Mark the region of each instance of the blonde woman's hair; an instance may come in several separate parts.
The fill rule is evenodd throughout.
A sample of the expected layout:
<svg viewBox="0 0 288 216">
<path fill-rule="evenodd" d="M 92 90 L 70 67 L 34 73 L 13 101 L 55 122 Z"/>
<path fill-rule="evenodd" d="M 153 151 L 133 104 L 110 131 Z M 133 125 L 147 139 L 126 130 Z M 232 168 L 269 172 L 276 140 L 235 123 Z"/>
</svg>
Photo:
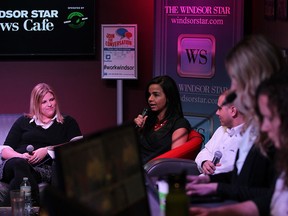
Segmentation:
<svg viewBox="0 0 288 216">
<path fill-rule="evenodd" d="M 37 119 L 43 120 L 40 112 L 40 108 L 42 101 L 43 97 L 48 93 L 51 93 L 54 97 L 56 101 L 56 113 L 54 114 L 57 114 L 57 122 L 62 123 L 64 122 L 64 118 L 61 114 L 59 108 L 58 101 L 55 92 L 52 88 L 52 87 L 45 83 L 38 83 L 33 89 L 31 93 L 30 102 L 30 109 L 28 114 L 26 115 L 31 118 L 35 115 Z"/>
<path fill-rule="evenodd" d="M 248 122 L 256 116 L 255 111 L 255 93 L 257 88 L 262 81 L 267 78 L 271 76 L 273 73 L 278 72 L 283 65 L 283 58 L 279 49 L 273 44 L 267 40 L 264 36 L 260 35 L 252 35 L 239 42 L 234 48 L 230 51 L 225 60 L 225 66 L 230 76 L 237 80 L 237 84 L 239 92 L 237 90 L 237 97 L 245 94 L 245 99 L 241 101 L 244 110 L 239 109 L 245 116 Z"/>
</svg>

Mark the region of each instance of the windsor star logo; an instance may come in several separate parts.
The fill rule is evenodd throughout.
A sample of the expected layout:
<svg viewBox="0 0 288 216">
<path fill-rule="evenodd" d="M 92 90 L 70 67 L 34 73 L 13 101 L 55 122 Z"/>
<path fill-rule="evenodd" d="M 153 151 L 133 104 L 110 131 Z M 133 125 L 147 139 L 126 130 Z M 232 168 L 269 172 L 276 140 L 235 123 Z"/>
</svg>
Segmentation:
<svg viewBox="0 0 288 216">
<path fill-rule="evenodd" d="M 215 71 L 215 47 L 216 41 L 214 35 L 196 34 L 181 34 L 178 38 L 178 52 L 177 73 L 182 77 L 206 78 L 213 78 Z"/>
</svg>

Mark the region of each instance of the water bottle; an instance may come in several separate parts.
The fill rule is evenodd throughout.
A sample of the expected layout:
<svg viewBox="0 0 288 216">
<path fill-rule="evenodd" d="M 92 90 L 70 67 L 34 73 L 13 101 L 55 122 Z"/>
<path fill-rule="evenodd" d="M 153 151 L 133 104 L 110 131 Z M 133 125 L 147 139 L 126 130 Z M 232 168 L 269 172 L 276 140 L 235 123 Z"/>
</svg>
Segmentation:
<svg viewBox="0 0 288 216">
<path fill-rule="evenodd" d="M 186 178 L 186 174 L 184 171 L 182 174 L 170 175 L 169 178 L 169 192 L 166 198 L 166 208 L 165 215 L 168 216 L 188 216 L 189 214 L 189 202 L 188 195 L 187 197 L 185 190 Z"/>
<path fill-rule="evenodd" d="M 161 212 L 161 215 L 165 215 L 166 198 L 167 195 L 169 190 L 167 181 L 166 181 L 163 179 L 159 179 L 156 184 L 157 184 L 158 188 L 159 199 L 159 203 Z"/>
<path fill-rule="evenodd" d="M 20 191 L 23 191 L 25 195 L 25 214 L 26 216 L 30 215 L 31 210 L 32 206 L 31 193 L 31 186 L 29 180 L 28 182 L 28 177 L 23 177 L 23 180 L 20 186 Z"/>
</svg>

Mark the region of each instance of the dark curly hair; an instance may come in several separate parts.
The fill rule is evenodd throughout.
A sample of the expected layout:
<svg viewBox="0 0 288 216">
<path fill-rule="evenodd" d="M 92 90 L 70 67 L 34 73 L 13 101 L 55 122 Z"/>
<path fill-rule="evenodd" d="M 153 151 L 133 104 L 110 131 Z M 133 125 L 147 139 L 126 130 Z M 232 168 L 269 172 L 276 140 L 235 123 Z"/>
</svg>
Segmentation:
<svg viewBox="0 0 288 216">
<path fill-rule="evenodd" d="M 288 92 L 288 70 L 285 70 L 280 73 L 277 73 L 271 76 L 271 78 L 265 80 L 261 83 L 257 89 L 256 93 L 256 97 L 257 101 L 261 95 L 266 95 L 268 98 L 268 106 L 273 116 L 278 115 L 281 121 L 279 131 L 280 149 L 277 153 L 277 167 L 280 171 L 284 171 L 285 175 L 284 179 L 285 181 L 285 185 L 288 186 L 288 133 L 287 135 L 288 129 L 288 96 L 287 98 Z M 263 117 L 260 112 L 258 103 L 256 106 L 256 112 L 258 116 L 261 124 L 263 120 Z"/>
</svg>

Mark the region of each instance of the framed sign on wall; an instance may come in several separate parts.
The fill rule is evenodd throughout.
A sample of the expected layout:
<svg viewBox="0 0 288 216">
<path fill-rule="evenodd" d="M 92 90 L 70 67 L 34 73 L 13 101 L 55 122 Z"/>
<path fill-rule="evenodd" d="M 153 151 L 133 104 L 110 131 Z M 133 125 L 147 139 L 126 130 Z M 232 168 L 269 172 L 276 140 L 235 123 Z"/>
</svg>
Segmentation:
<svg viewBox="0 0 288 216">
<path fill-rule="evenodd" d="M 101 48 L 102 63 L 101 65 L 102 71 L 102 79 L 138 79 L 137 66 L 137 24 L 103 24 L 101 27 L 102 50 Z"/>
<path fill-rule="evenodd" d="M 228 0 L 224 1 L 206 0 L 157 0 L 155 3 L 155 24 L 154 65 L 153 76 L 166 75 L 171 76 L 177 83 L 181 99 L 184 114 L 194 128 L 201 132 L 209 141 L 209 137 L 220 124 L 219 119 L 217 115 L 213 115 L 217 105 L 219 95 L 230 87 L 230 79 L 226 71 L 224 63 L 225 57 L 231 48 L 242 38 L 243 34 L 244 0 Z M 203 119 L 208 119 L 203 124 L 199 125 L 199 122 L 203 122 Z"/>
</svg>

